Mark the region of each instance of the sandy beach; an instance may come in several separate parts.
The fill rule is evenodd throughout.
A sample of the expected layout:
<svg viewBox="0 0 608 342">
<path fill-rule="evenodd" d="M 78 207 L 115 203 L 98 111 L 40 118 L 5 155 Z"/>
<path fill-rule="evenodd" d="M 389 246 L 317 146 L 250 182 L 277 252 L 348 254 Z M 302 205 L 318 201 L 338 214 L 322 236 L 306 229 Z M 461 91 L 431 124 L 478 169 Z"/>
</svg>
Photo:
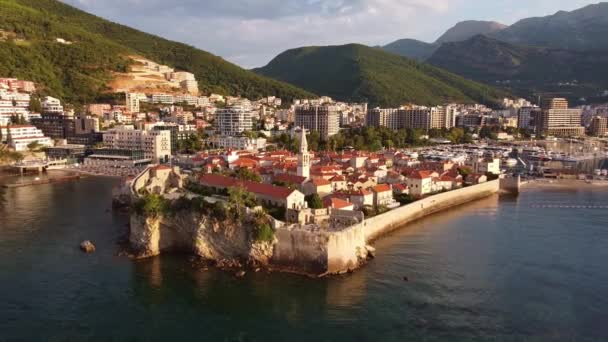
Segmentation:
<svg viewBox="0 0 608 342">
<path fill-rule="evenodd" d="M 554 179 L 537 179 L 528 181 L 522 185 L 522 190 L 545 188 L 562 189 L 577 189 L 581 188 L 590 189 L 601 189 L 608 190 L 608 181 L 602 181 L 598 180 L 590 181 L 577 180 L 563 179 L 558 180 Z"/>
</svg>

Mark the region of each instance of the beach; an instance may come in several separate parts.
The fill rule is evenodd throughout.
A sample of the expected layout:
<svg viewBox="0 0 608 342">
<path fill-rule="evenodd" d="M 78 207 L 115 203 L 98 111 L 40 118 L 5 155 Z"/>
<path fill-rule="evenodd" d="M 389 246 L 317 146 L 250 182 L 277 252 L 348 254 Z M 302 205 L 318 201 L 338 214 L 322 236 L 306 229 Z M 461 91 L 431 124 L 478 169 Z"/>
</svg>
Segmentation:
<svg viewBox="0 0 608 342">
<path fill-rule="evenodd" d="M 589 181 L 584 180 L 564 179 L 534 179 L 526 182 L 522 182 L 522 190 L 545 188 L 560 189 L 608 189 L 608 181 L 597 180 Z"/>
</svg>

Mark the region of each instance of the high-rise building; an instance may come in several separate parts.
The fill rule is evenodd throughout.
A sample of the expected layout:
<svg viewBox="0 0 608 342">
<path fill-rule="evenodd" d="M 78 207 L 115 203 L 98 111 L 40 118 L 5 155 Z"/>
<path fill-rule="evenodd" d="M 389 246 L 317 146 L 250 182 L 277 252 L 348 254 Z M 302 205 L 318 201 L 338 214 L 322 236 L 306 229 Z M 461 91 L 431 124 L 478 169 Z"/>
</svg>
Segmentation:
<svg viewBox="0 0 608 342">
<path fill-rule="evenodd" d="M 320 135 L 322 139 L 327 139 L 339 132 L 339 124 L 340 116 L 337 107 L 329 105 L 316 106 L 306 105 L 304 106 L 296 107 L 295 112 L 295 125 L 309 131 L 317 131 Z"/>
<path fill-rule="evenodd" d="M 591 123 L 589 129 L 590 135 L 600 137 L 608 135 L 608 117 L 606 117 L 596 116 L 592 118 Z"/>
<path fill-rule="evenodd" d="M 537 107 L 525 106 L 527 107 L 521 107 L 518 111 L 518 128 L 523 129 L 530 129 L 534 128 L 534 119 L 535 113 L 539 112 L 539 108 Z"/>
<path fill-rule="evenodd" d="M 537 133 L 546 136 L 557 136 L 561 137 L 572 136 L 580 136 L 584 135 L 584 128 L 581 124 L 582 109 L 569 109 L 567 100 L 562 98 L 556 98 L 543 101 L 542 111 L 536 121 Z"/>
<path fill-rule="evenodd" d="M 311 158 L 308 149 L 307 141 L 306 136 L 306 130 L 302 129 L 300 146 L 300 150 L 298 156 L 297 175 L 303 177 L 307 179 L 310 178 L 310 168 Z"/>
<path fill-rule="evenodd" d="M 401 129 L 425 129 L 423 130 L 436 129 L 451 128 L 455 126 L 455 109 L 449 106 L 426 107 L 420 106 L 413 106 L 413 107 L 397 109 L 383 109 L 377 108 L 368 110 L 366 118 L 366 125 L 374 127 L 386 127 L 394 130 Z"/>
<path fill-rule="evenodd" d="M 140 112 L 140 99 L 139 94 L 135 93 L 125 93 L 126 99 L 126 107 L 128 112 L 131 113 L 136 113 Z"/>
<path fill-rule="evenodd" d="M 250 107 L 244 106 L 237 105 L 233 106 L 230 106 L 216 111 L 215 116 L 216 125 L 218 130 L 221 135 L 232 136 L 238 136 L 247 131 L 251 131 L 253 127 L 252 118 L 252 111 Z"/>
</svg>

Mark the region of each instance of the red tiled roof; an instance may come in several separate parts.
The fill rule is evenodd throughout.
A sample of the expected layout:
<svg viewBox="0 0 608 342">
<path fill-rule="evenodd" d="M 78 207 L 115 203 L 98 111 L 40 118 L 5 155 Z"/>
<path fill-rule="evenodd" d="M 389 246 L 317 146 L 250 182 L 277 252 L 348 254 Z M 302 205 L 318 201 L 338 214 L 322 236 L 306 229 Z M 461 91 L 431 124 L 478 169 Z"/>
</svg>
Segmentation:
<svg viewBox="0 0 608 342">
<path fill-rule="evenodd" d="M 378 193 L 379 192 L 385 192 L 392 191 L 390 185 L 386 184 L 379 184 L 381 185 L 377 185 L 372 188 L 373 191 Z"/>
<path fill-rule="evenodd" d="M 296 184 L 301 184 L 305 182 L 307 178 L 305 177 L 290 174 L 286 174 L 285 173 L 274 176 L 274 181 L 279 181 L 287 183 Z"/>
<path fill-rule="evenodd" d="M 319 186 L 330 185 L 331 183 L 330 181 L 323 179 L 314 179 L 311 181 L 315 186 Z"/>
<path fill-rule="evenodd" d="M 202 184 L 211 186 L 227 188 L 238 186 L 243 186 L 248 191 L 255 194 L 267 196 L 269 197 L 285 199 L 295 191 L 285 187 L 281 187 L 249 181 L 244 181 L 220 175 L 210 174 L 204 174 L 199 178 L 199 182 Z"/>
<path fill-rule="evenodd" d="M 348 207 L 353 206 L 353 204 L 349 202 L 339 198 L 335 197 L 326 197 L 323 201 L 323 206 L 326 208 L 340 209 Z"/>
<path fill-rule="evenodd" d="M 393 184 L 393 189 L 399 190 L 400 191 L 404 191 L 408 189 L 407 185 L 401 184 L 395 184 L 394 186 Z"/>
<path fill-rule="evenodd" d="M 417 171 L 413 171 L 409 176 L 410 178 L 417 179 L 422 179 L 431 178 L 433 172 L 432 171 L 422 170 L 415 170 Z"/>
</svg>

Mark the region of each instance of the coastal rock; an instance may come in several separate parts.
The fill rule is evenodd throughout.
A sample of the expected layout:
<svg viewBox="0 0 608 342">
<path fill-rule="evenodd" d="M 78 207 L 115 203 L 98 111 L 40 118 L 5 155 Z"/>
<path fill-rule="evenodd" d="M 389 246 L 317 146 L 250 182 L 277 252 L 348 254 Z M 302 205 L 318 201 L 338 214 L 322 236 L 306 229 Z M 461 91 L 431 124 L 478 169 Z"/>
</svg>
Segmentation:
<svg viewBox="0 0 608 342">
<path fill-rule="evenodd" d="M 369 245 L 366 245 L 365 247 L 366 251 L 367 249 L 368 257 L 373 258 L 375 258 L 376 254 L 376 249 L 373 247 Z"/>
<path fill-rule="evenodd" d="M 94 244 L 90 241 L 88 240 L 84 240 L 86 241 L 81 242 L 80 247 L 81 250 L 86 253 L 91 253 L 95 252 L 96 248 Z"/>
</svg>

